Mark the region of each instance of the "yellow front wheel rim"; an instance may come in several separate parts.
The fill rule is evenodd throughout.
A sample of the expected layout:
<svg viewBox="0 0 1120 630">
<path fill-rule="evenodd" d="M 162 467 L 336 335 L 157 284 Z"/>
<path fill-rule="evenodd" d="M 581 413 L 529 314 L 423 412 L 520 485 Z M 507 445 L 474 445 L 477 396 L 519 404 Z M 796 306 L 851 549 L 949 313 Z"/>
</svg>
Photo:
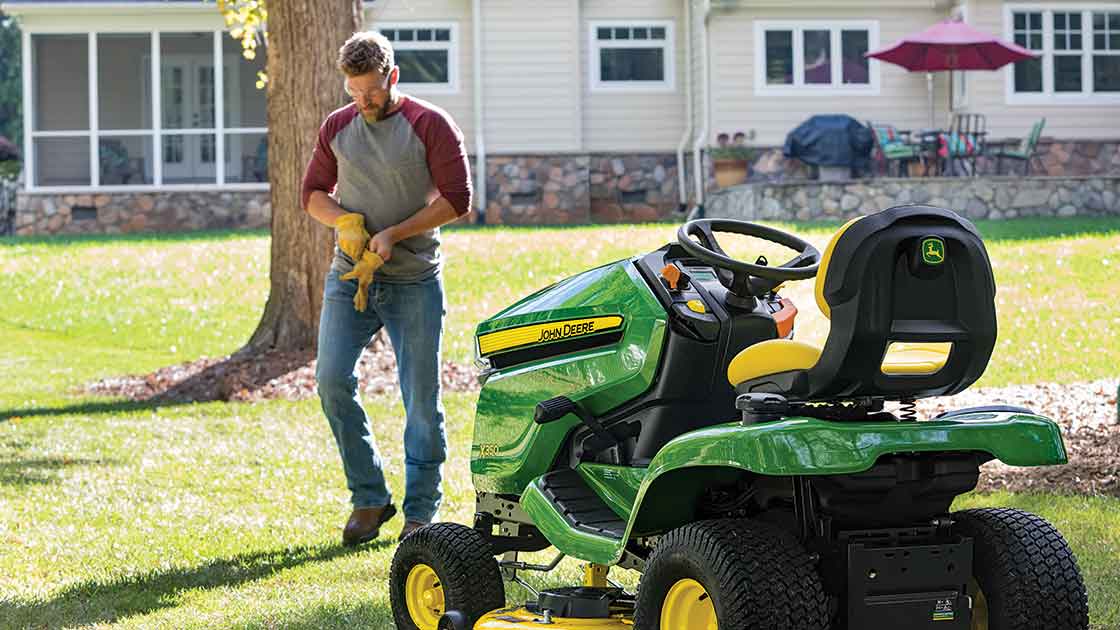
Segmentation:
<svg viewBox="0 0 1120 630">
<path fill-rule="evenodd" d="M 988 607 L 985 594 L 979 586 L 975 579 L 970 581 L 969 590 L 973 599 L 971 630 L 989 630 L 989 616 Z"/>
<path fill-rule="evenodd" d="M 407 609 L 412 620 L 419 630 L 436 630 L 440 618 L 445 612 L 445 599 L 440 579 L 433 569 L 425 564 L 417 564 L 410 571 L 406 579 L 404 596 Z"/>
<path fill-rule="evenodd" d="M 660 630 L 718 630 L 717 616 L 711 598 L 701 584 L 695 580 L 686 578 L 677 581 L 670 589 L 666 596 L 661 609 Z"/>
</svg>

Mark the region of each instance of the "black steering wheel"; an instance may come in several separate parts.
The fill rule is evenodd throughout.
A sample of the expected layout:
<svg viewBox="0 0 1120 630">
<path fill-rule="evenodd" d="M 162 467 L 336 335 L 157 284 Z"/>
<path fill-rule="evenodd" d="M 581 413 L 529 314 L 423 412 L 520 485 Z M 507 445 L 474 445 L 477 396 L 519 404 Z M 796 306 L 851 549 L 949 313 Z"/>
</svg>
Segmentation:
<svg viewBox="0 0 1120 630">
<path fill-rule="evenodd" d="M 680 246 L 691 256 L 716 268 L 721 282 L 732 293 L 741 298 L 758 297 L 770 291 L 782 282 L 812 278 L 817 274 L 821 254 L 813 245 L 787 232 L 749 222 L 729 219 L 697 219 L 685 223 L 678 230 L 677 239 Z M 792 248 L 798 255 L 780 266 L 766 266 L 763 256 L 754 264 L 730 258 L 720 246 L 714 232 L 723 232 L 753 237 Z M 692 240 L 694 235 L 700 242 Z"/>
</svg>

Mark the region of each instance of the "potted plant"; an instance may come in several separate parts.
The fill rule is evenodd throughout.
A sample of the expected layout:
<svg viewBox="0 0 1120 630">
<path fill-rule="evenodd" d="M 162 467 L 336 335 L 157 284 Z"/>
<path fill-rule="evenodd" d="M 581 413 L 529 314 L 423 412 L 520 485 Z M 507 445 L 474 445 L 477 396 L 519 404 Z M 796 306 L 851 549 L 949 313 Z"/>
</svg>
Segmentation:
<svg viewBox="0 0 1120 630">
<path fill-rule="evenodd" d="M 712 159 L 717 185 L 723 188 L 741 184 L 745 182 L 749 173 L 749 167 L 755 156 L 753 147 L 738 145 L 730 146 L 714 146 L 709 148 L 709 154 Z"/>
</svg>

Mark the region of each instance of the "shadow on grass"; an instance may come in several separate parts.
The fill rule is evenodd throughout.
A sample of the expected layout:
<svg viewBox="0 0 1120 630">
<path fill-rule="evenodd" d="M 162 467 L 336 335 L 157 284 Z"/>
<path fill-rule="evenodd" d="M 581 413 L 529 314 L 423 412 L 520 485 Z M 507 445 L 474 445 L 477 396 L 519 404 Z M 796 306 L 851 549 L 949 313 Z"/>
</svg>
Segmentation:
<svg viewBox="0 0 1120 630">
<path fill-rule="evenodd" d="M 266 351 L 258 353 L 242 352 L 221 360 L 203 360 L 165 367 L 150 375 L 117 377 L 103 380 L 90 389 L 91 393 L 128 398 L 105 401 L 88 401 L 57 407 L 39 407 L 0 409 L 0 422 L 21 417 L 77 415 L 118 414 L 186 404 L 236 400 L 241 393 L 256 391 L 274 379 L 307 365 L 315 357 L 311 351 Z"/>
<path fill-rule="evenodd" d="M 58 476 L 50 473 L 73 467 L 96 466 L 108 466 L 116 464 L 115 460 L 60 457 L 45 457 L 29 459 L 10 459 L 4 456 L 0 456 L 0 487 L 7 486 L 11 487 L 40 485 L 54 482 L 58 480 Z"/>
<path fill-rule="evenodd" d="M 113 579 L 86 581 L 66 588 L 52 595 L 44 601 L 0 601 L 0 617 L 15 627 L 68 627 L 107 623 L 176 606 L 179 594 L 192 590 L 234 586 L 270 576 L 280 571 L 311 563 L 324 562 L 353 553 L 384 548 L 393 543 L 389 537 L 370 545 L 354 548 L 340 546 L 306 546 L 241 554 L 228 558 L 217 559 L 195 567 L 175 568 Z M 304 624 L 290 627 L 312 627 Z"/>
</svg>

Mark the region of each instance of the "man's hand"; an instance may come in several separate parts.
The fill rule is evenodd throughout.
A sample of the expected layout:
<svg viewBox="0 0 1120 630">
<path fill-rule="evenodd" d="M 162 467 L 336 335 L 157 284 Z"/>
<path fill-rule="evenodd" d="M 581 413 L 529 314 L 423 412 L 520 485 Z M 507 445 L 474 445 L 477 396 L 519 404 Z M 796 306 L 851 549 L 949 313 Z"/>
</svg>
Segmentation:
<svg viewBox="0 0 1120 630">
<path fill-rule="evenodd" d="M 370 240 L 368 244 L 368 249 L 378 255 L 383 261 L 387 261 L 391 259 L 393 245 L 400 240 L 396 236 L 396 231 L 392 228 L 388 228 L 375 234 Z"/>
<path fill-rule="evenodd" d="M 357 213 L 347 213 L 337 219 L 335 225 L 339 249 L 354 261 L 358 261 L 362 256 L 370 237 L 364 226 L 364 215 Z"/>
<path fill-rule="evenodd" d="M 374 273 L 385 261 L 373 251 L 366 250 L 350 272 L 340 276 L 340 280 L 347 280 L 356 279 L 358 284 L 357 292 L 354 297 L 354 306 L 357 311 L 364 312 L 367 306 L 368 292 Z"/>
</svg>

